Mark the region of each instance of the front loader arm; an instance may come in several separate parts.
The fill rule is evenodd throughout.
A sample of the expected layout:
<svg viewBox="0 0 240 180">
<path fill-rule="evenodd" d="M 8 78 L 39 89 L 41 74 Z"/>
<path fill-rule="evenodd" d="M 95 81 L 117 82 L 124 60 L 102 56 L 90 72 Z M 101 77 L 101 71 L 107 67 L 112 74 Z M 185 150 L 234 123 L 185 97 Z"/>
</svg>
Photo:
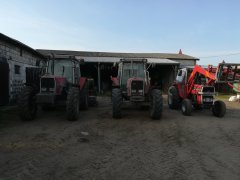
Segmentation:
<svg viewBox="0 0 240 180">
<path fill-rule="evenodd" d="M 202 75 L 207 78 L 208 78 L 207 86 L 208 85 L 209 85 L 213 83 L 216 79 L 214 75 L 214 74 L 211 73 L 200 66 L 199 65 L 195 65 L 195 66 L 187 82 L 187 93 L 190 94 L 193 88 L 195 83 L 194 82 L 196 74 L 198 73 Z"/>
</svg>

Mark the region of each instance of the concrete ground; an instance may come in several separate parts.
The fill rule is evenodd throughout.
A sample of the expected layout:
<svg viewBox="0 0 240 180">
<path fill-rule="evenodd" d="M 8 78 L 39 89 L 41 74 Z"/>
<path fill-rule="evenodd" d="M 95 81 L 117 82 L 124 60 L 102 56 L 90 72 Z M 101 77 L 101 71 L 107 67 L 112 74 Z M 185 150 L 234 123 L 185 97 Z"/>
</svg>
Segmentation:
<svg viewBox="0 0 240 180">
<path fill-rule="evenodd" d="M 81 111 L 79 120 L 74 122 L 70 122 L 65 119 L 64 109 L 60 109 L 50 112 L 39 111 L 36 119 L 29 122 L 24 122 L 16 117 L 16 111 L 12 110 L 6 110 L 0 114 L 0 179 L 92 179 L 185 179 L 214 179 L 219 180 L 223 179 L 240 180 L 240 104 L 236 102 L 227 102 L 227 113 L 224 118 L 217 118 L 212 115 L 211 111 L 207 110 L 201 111 L 194 111 L 190 117 L 183 116 L 180 111 L 171 110 L 167 107 L 166 97 L 164 97 L 164 106 L 163 115 L 161 120 L 150 120 L 148 111 L 129 106 L 123 110 L 124 118 L 115 120 L 111 118 L 111 103 L 109 98 L 100 97 L 98 107 L 89 108 L 89 111 Z"/>
</svg>

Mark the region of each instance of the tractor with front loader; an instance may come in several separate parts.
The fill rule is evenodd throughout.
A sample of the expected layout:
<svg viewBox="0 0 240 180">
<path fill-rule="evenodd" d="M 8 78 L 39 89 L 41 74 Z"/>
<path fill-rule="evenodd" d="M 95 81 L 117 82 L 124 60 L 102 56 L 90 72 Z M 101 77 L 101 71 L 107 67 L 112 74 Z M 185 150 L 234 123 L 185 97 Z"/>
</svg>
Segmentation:
<svg viewBox="0 0 240 180">
<path fill-rule="evenodd" d="M 121 59 L 118 65 L 118 71 L 117 76 L 111 76 L 112 84 L 112 118 L 122 118 L 122 107 L 123 101 L 127 101 L 139 105 L 149 106 L 150 112 L 150 117 L 153 119 L 160 119 L 162 114 L 163 105 L 163 101 L 161 89 L 157 86 L 150 86 L 150 80 L 149 73 L 147 70 L 147 59 Z"/>
<path fill-rule="evenodd" d="M 169 108 L 173 109 L 177 109 L 181 108 L 183 115 L 190 116 L 193 108 L 196 109 L 212 109 L 213 114 L 217 117 L 223 117 L 226 112 L 226 106 L 224 102 L 220 100 L 213 100 L 216 94 L 214 85 L 217 83 L 224 83 L 230 86 L 234 83 L 234 84 L 239 83 L 240 78 L 239 74 L 239 70 L 240 64 L 224 63 L 220 63 L 217 68 L 212 68 L 212 66 L 208 66 L 206 69 L 198 65 L 195 65 L 194 68 L 184 68 L 179 70 L 175 82 L 170 87 L 168 91 L 168 104 Z"/>
<path fill-rule="evenodd" d="M 80 61 L 76 60 L 75 57 L 67 57 L 62 55 L 60 56 L 54 56 L 47 62 L 47 66 L 43 68 L 39 68 L 31 67 L 26 69 L 26 84 L 18 98 L 19 113 L 21 120 L 33 120 L 36 115 L 38 106 L 41 106 L 43 110 L 47 110 L 52 109 L 58 106 L 66 106 L 66 116 L 68 120 L 73 121 L 78 119 L 79 113 L 79 109 L 88 109 L 88 79 L 85 77 L 81 77 L 80 70 Z"/>
</svg>

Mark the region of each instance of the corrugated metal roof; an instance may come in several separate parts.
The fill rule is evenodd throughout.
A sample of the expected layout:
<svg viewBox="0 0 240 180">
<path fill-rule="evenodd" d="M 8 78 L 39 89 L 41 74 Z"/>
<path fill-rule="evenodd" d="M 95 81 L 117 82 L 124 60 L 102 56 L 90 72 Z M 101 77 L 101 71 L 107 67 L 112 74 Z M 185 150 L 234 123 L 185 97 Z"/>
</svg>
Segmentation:
<svg viewBox="0 0 240 180">
<path fill-rule="evenodd" d="M 148 63 L 159 64 L 173 64 L 177 65 L 181 63 L 171 60 L 167 59 L 163 59 L 151 58 L 147 58 L 148 62 Z"/>
<path fill-rule="evenodd" d="M 160 59 L 185 60 L 199 60 L 198 58 L 183 54 L 165 53 L 126 53 L 108 52 L 98 52 L 82 51 L 78 51 L 60 50 L 53 50 L 41 49 L 37 49 L 38 52 L 44 54 L 42 55 L 48 56 L 53 54 L 64 55 L 74 56 L 91 57 L 110 57 L 129 58 L 156 58 Z"/>
<path fill-rule="evenodd" d="M 34 49 L 19 41 L 8 36 L 1 33 L 0 34 L 0 39 L 4 41 L 8 42 L 15 45 L 16 46 L 26 49 L 28 51 L 29 51 L 34 54 L 41 57 L 41 58 L 45 58 L 43 54 L 40 53 Z"/>
<path fill-rule="evenodd" d="M 112 63 L 119 62 L 121 58 L 113 57 L 89 57 L 75 56 L 76 59 L 81 60 L 79 59 L 84 59 L 85 62 L 95 62 Z M 159 64 L 163 64 L 168 65 L 172 64 L 177 65 L 181 63 L 171 60 L 167 59 L 151 58 L 144 58 L 147 59 L 147 63 Z"/>
</svg>

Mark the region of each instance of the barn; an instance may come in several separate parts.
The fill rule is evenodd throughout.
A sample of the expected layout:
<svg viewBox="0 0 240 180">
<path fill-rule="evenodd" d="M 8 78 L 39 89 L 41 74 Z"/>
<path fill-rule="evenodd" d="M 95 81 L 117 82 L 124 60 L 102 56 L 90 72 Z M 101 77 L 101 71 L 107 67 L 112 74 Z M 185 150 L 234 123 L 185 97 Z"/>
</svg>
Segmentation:
<svg viewBox="0 0 240 180">
<path fill-rule="evenodd" d="M 124 58 L 143 58 L 147 59 L 149 66 L 149 73 L 152 81 L 157 82 L 162 88 L 164 92 L 167 92 L 169 85 L 173 82 L 177 72 L 178 68 L 186 66 L 194 66 L 199 59 L 198 58 L 183 54 L 181 50 L 177 54 L 171 53 L 124 53 L 102 52 L 76 51 L 56 50 L 38 49 L 37 51 L 42 54 L 46 57 L 53 55 L 59 55 L 74 56 L 78 59 L 84 59 L 84 63 L 81 67 L 81 71 L 82 75 L 94 79 L 96 87 L 98 91 L 103 93 L 109 91 L 111 88 L 111 82 L 110 78 L 111 74 L 111 69 L 114 63 L 118 62 Z"/>
<path fill-rule="evenodd" d="M 96 89 L 100 93 L 104 93 L 111 90 L 111 82 L 110 78 L 113 64 L 118 62 L 124 58 L 142 58 L 147 59 L 149 67 L 148 69 L 152 82 L 158 83 L 162 88 L 165 93 L 169 86 L 173 81 L 179 67 L 192 66 L 199 60 L 198 58 L 183 54 L 180 50 L 179 53 L 131 53 L 97 52 L 82 51 L 58 50 L 40 49 L 36 50 L 17 40 L 0 33 L 0 82 L 1 86 L 0 91 L 0 105 L 4 105 L 16 102 L 18 94 L 23 88 L 26 78 L 26 67 L 41 66 L 47 59 L 51 55 L 59 55 L 74 56 L 78 59 L 84 59 L 84 64 L 81 65 L 81 72 L 83 76 L 94 79 Z"/>
</svg>

